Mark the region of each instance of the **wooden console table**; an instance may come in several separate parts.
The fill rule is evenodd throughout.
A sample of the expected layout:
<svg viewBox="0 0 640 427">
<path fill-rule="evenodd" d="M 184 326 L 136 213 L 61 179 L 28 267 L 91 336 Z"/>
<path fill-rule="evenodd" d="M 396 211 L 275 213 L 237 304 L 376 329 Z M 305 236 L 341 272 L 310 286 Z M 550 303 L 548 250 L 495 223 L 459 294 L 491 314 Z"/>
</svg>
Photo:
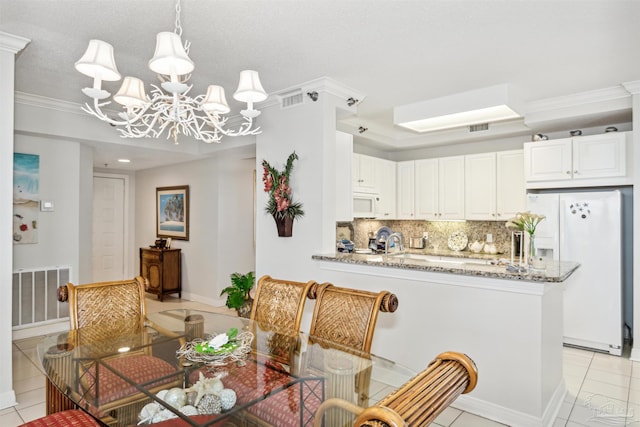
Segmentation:
<svg viewBox="0 0 640 427">
<path fill-rule="evenodd" d="M 181 298 L 181 249 L 175 249 L 140 248 L 140 275 L 148 280 L 147 292 L 156 294 L 162 302 L 164 294 L 178 293 L 178 297 Z"/>
</svg>

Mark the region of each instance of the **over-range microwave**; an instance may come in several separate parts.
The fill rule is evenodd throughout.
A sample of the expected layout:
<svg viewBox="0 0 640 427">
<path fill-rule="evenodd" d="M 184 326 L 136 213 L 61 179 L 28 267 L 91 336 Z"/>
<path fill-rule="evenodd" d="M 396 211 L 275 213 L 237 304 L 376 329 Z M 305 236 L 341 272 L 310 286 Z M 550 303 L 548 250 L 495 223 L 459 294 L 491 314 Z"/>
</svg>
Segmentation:
<svg viewBox="0 0 640 427">
<path fill-rule="evenodd" d="M 376 205 L 379 200 L 379 195 L 374 193 L 363 193 L 353 192 L 353 218 L 374 218 L 375 216 Z"/>
</svg>

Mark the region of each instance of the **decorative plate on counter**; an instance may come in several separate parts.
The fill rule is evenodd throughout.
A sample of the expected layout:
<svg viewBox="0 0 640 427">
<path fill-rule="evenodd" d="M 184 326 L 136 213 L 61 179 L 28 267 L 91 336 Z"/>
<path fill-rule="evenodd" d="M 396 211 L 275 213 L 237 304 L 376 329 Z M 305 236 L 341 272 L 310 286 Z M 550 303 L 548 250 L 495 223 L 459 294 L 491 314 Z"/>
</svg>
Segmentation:
<svg viewBox="0 0 640 427">
<path fill-rule="evenodd" d="M 388 227 L 384 226 L 380 228 L 379 228 L 376 233 L 377 242 L 382 243 L 384 243 L 392 232 L 392 230 Z"/>
<path fill-rule="evenodd" d="M 452 233 L 449 237 L 448 242 L 448 246 L 450 250 L 456 251 L 460 251 L 466 248 L 468 242 L 468 238 L 465 233 L 461 231 L 457 231 Z"/>
</svg>

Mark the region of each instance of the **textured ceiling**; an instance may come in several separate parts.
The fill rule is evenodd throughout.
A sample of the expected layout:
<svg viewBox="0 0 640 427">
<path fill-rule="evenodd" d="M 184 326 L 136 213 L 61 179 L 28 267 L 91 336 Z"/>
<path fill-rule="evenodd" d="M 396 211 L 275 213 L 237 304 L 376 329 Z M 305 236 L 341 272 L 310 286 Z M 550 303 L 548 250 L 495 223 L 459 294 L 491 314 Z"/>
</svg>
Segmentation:
<svg viewBox="0 0 640 427">
<path fill-rule="evenodd" d="M 640 38 L 640 1 L 601 0 L 597 1 L 503 1 L 281 0 L 182 0 L 183 39 L 191 41 L 190 55 L 197 66 L 192 78 L 193 94 L 204 92 L 208 83 L 222 84 L 230 95 L 235 89 L 240 69 L 258 69 L 264 88 L 271 93 L 325 76 L 367 94 L 358 107 L 357 122 L 393 141 L 415 138 L 415 134 L 393 127 L 392 110 L 395 106 L 502 83 L 510 83 L 527 102 L 610 87 L 640 79 L 640 56 L 637 49 Z M 120 74 L 140 76 L 148 83 L 156 81 L 146 64 L 153 54 L 156 32 L 174 30 L 175 2 L 164 0 L 0 0 L 0 30 L 32 40 L 16 60 L 16 91 L 79 103 L 87 101 L 79 90 L 92 82 L 72 68 L 92 37 L 112 43 Z M 107 87 L 113 94 L 119 83 L 111 83 Z M 391 143 L 380 148 L 393 149 Z"/>
</svg>

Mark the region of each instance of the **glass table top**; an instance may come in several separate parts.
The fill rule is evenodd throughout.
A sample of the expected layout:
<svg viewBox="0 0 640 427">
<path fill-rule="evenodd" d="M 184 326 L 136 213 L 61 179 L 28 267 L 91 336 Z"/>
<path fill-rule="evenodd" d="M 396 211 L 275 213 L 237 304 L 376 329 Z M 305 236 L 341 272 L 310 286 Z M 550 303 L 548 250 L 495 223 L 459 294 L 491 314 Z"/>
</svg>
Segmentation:
<svg viewBox="0 0 640 427">
<path fill-rule="evenodd" d="M 178 309 L 149 314 L 143 323 L 136 319 L 56 334 L 45 337 L 38 347 L 38 353 L 48 380 L 62 397 L 110 425 L 123 426 L 140 424 L 200 426 L 223 425 L 228 421 L 251 419 L 273 425 L 313 425 L 314 414 L 322 402 L 335 396 L 363 407 L 370 406 L 414 376 L 414 372 L 389 360 L 310 337 L 303 333 L 291 334 L 239 317 L 194 310 Z M 348 413 L 333 414 L 329 411 L 325 416 L 325 425 L 335 425 L 352 422 L 353 416 Z M 339 417 L 331 421 L 326 417 Z"/>
</svg>

